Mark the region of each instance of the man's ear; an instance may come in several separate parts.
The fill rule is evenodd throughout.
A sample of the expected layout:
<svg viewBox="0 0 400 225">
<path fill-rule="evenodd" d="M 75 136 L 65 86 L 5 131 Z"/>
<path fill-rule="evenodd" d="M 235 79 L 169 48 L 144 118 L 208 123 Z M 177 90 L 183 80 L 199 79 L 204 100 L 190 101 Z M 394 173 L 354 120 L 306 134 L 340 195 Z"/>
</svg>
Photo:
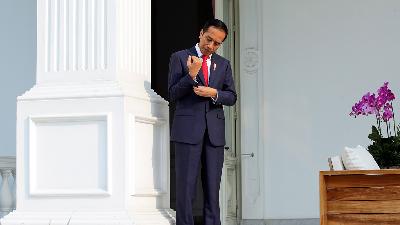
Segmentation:
<svg viewBox="0 0 400 225">
<path fill-rule="evenodd" d="M 203 29 L 202 28 L 199 35 L 199 39 L 203 34 Z"/>
</svg>

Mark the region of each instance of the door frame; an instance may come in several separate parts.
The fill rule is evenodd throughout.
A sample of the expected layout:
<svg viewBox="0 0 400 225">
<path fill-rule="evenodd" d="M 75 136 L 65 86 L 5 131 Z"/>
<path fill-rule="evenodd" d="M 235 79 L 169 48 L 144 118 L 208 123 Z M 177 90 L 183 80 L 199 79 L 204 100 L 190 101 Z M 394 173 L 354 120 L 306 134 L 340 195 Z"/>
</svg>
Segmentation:
<svg viewBox="0 0 400 225">
<path fill-rule="evenodd" d="M 240 115 L 240 99 L 239 97 L 234 107 L 224 107 L 226 121 L 229 121 L 226 127 L 227 141 L 226 147 L 230 148 L 225 150 L 225 156 L 224 167 L 221 182 L 220 196 L 221 214 L 221 222 L 225 225 L 239 224 L 242 218 L 241 213 L 241 202 L 242 198 L 241 193 L 241 154 Z M 218 51 L 219 54 L 227 58 L 231 62 L 237 95 L 240 96 L 240 73 L 240 60 L 239 21 L 239 0 L 214 0 L 215 12 L 215 17 L 225 22 L 228 27 L 229 33 L 228 38 L 230 38 L 227 43 L 225 42 Z M 227 202 L 231 199 L 228 199 L 230 194 L 234 194 L 234 200 L 235 212 L 232 212 L 232 209 L 228 209 Z M 232 15 L 228 15 L 227 10 L 230 10 Z M 233 188 L 228 185 L 233 183 L 235 183 Z"/>
</svg>

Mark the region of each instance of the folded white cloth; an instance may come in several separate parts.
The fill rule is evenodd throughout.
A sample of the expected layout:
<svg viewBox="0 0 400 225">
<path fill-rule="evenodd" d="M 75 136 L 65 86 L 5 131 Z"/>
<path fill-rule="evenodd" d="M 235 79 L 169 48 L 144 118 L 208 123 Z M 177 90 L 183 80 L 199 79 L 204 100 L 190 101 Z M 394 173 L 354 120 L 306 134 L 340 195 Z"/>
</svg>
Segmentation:
<svg viewBox="0 0 400 225">
<path fill-rule="evenodd" d="M 342 156 L 342 160 L 345 168 L 347 170 L 371 170 L 380 169 L 378 165 L 371 154 L 363 147 L 359 145 L 355 148 L 345 147 L 343 152 L 341 156 Z"/>
</svg>

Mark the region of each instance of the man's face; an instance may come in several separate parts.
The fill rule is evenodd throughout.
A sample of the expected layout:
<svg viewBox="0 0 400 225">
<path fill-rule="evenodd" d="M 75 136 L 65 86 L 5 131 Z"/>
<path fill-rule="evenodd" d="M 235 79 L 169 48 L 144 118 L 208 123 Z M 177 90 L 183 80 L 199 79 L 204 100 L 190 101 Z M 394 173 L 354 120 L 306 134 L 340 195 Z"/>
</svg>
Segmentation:
<svg viewBox="0 0 400 225">
<path fill-rule="evenodd" d="M 207 29 L 204 33 L 202 29 L 200 32 L 199 39 L 199 47 L 203 55 L 209 55 L 214 53 L 221 45 L 226 36 L 224 31 L 214 27 L 212 26 Z"/>
</svg>

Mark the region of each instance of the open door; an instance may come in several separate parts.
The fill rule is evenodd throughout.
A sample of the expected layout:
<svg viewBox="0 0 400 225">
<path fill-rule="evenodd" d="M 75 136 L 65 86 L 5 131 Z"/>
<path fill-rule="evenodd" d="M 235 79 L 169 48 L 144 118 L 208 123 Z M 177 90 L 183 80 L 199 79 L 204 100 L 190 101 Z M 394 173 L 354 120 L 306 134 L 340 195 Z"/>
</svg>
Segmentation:
<svg viewBox="0 0 400 225">
<path fill-rule="evenodd" d="M 218 52 L 221 55 L 230 60 L 236 85 L 236 89 L 239 95 L 239 50 L 238 39 L 239 35 L 237 26 L 238 22 L 238 0 L 197 0 L 193 1 L 181 0 L 174 1 L 152 0 L 152 80 L 151 84 L 153 89 L 161 96 L 167 99 L 168 93 L 167 87 L 168 79 L 168 64 L 171 53 L 180 50 L 191 47 L 198 41 L 198 35 L 201 28 L 205 21 L 215 16 L 225 22 L 229 30 L 229 35 Z M 241 188 L 240 179 L 240 139 L 238 113 L 240 102 L 238 101 L 234 107 L 225 107 L 226 139 L 226 145 L 225 158 L 220 193 L 221 221 L 223 225 L 236 225 L 241 217 L 241 209 L 239 208 L 241 200 L 240 192 Z M 193 208 L 193 213 L 195 225 L 203 225 L 202 216 L 203 200 L 201 183 L 199 175 L 196 198 Z M 170 147 L 170 187 L 171 191 L 170 200 L 170 207 L 175 210 L 175 162 L 174 147 L 172 143 Z M 173 115 L 174 105 L 170 103 L 170 122 Z M 175 23 L 179 21 L 179 26 Z"/>
</svg>

